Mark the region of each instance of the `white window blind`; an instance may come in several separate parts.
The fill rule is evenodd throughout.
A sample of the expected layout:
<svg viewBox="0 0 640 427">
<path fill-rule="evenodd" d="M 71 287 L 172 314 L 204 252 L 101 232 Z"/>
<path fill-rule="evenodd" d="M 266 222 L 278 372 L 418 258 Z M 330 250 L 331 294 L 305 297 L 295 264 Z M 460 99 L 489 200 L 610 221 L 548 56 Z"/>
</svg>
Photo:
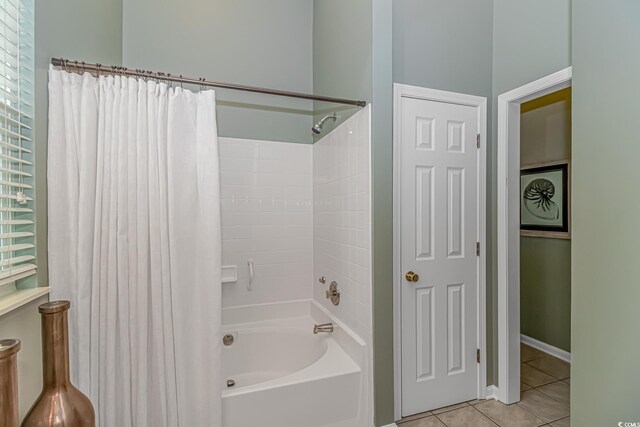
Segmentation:
<svg viewBox="0 0 640 427">
<path fill-rule="evenodd" d="M 33 157 L 32 126 L 33 122 L 34 18 L 33 0 L 0 0 L 0 286 L 18 284 L 24 279 L 36 274 L 35 253 Z"/>
</svg>

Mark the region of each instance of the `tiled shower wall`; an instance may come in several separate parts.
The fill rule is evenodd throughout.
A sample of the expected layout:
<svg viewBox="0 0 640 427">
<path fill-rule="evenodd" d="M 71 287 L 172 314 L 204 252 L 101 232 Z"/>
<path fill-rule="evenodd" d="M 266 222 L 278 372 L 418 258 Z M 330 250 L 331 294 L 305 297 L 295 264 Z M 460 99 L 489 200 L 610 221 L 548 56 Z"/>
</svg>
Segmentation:
<svg viewBox="0 0 640 427">
<path fill-rule="evenodd" d="M 313 145 L 313 229 L 314 299 L 330 311 L 370 344 L 372 331 L 371 308 L 372 291 L 371 258 L 371 208 L 370 185 L 370 105 L 350 118 L 329 134 Z M 325 292 L 331 281 L 336 281 L 341 292 L 340 306 L 334 306 L 325 297 Z M 326 285 L 321 285 L 317 279 L 326 276 Z"/>
<path fill-rule="evenodd" d="M 223 284 L 223 307 L 311 298 L 313 281 L 313 205 L 312 145 L 227 138 L 220 138 L 220 164 L 223 265 L 233 264 L 238 266 L 238 282 Z M 254 278 L 251 292 L 247 288 L 249 277 L 248 259 L 254 259 Z"/>
</svg>

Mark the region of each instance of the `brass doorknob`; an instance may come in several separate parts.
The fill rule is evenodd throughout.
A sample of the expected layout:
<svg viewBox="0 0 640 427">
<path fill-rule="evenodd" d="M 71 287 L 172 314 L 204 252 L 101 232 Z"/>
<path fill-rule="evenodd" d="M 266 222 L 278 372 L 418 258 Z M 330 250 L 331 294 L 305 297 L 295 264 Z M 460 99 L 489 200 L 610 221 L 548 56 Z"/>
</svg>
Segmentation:
<svg viewBox="0 0 640 427">
<path fill-rule="evenodd" d="M 414 271 L 410 271 L 405 274 L 405 277 L 408 282 L 418 282 L 419 280 L 419 275 L 413 272 Z"/>
</svg>

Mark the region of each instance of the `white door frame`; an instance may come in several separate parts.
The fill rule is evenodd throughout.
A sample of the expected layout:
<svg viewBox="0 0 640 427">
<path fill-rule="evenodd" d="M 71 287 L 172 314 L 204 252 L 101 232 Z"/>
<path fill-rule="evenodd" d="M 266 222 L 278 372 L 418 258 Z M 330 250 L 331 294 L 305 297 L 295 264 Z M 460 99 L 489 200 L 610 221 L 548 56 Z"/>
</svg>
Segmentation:
<svg viewBox="0 0 640 427">
<path fill-rule="evenodd" d="M 520 203 L 519 199 L 520 179 L 520 104 L 571 86 L 572 78 L 572 67 L 560 71 L 498 96 L 497 177 L 497 193 L 498 203 L 497 210 L 498 292 L 498 399 L 507 405 L 520 400 Z"/>
<path fill-rule="evenodd" d="M 401 286 L 403 282 L 403 274 L 401 270 L 401 238 L 400 234 L 401 202 L 401 190 L 402 186 L 400 168 L 401 156 L 400 145 L 402 116 L 401 103 L 403 97 L 450 103 L 475 107 L 478 109 L 478 132 L 481 136 L 479 154 L 479 162 L 478 173 L 480 178 L 478 195 L 479 199 L 478 236 L 481 248 L 478 260 L 478 328 L 477 332 L 481 361 L 478 374 L 478 398 L 483 400 L 486 396 L 486 275 L 486 132 L 487 119 L 486 115 L 487 103 L 486 98 L 482 97 L 394 83 L 394 104 L 393 159 L 393 303 L 394 353 L 394 415 L 396 420 L 401 419 L 401 405 L 402 401 L 401 380 L 402 367 L 401 346 L 402 325 Z"/>
</svg>

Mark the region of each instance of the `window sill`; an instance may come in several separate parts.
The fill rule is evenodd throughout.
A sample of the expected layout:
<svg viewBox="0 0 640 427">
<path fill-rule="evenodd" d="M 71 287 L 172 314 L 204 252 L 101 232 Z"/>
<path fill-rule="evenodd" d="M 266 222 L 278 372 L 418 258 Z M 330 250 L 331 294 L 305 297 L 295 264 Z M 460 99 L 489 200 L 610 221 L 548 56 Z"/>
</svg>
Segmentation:
<svg viewBox="0 0 640 427">
<path fill-rule="evenodd" d="M 8 313 L 36 299 L 49 293 L 49 287 L 38 287 L 27 289 L 19 290 L 10 293 L 0 298 L 0 316 Z"/>
</svg>

